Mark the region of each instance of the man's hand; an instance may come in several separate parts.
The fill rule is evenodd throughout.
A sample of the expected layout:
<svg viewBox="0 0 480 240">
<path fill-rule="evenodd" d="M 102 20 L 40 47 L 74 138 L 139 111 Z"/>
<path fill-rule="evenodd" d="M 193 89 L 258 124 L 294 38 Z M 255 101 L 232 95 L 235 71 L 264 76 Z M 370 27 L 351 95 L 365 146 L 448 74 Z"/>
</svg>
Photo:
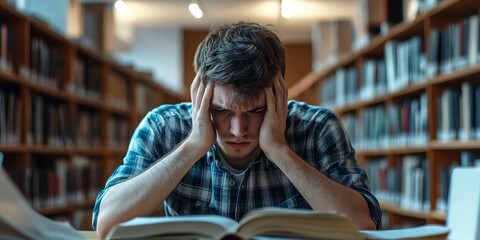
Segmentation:
<svg viewBox="0 0 480 240">
<path fill-rule="evenodd" d="M 211 120 L 210 109 L 211 101 L 214 87 L 213 83 L 209 82 L 206 86 L 202 83 L 198 74 L 197 74 L 190 87 L 191 98 L 192 102 L 192 129 L 186 141 L 190 143 L 194 146 L 198 147 L 197 151 L 203 152 L 202 155 L 208 151 L 212 147 L 216 140 L 216 133 L 213 124 Z"/>
<path fill-rule="evenodd" d="M 259 141 L 260 147 L 268 156 L 270 152 L 287 145 L 285 140 L 286 120 L 288 111 L 287 107 L 288 95 L 288 90 L 282 75 L 279 73 L 272 83 L 272 87 L 264 88 L 267 104 L 267 110 L 260 130 Z"/>
</svg>

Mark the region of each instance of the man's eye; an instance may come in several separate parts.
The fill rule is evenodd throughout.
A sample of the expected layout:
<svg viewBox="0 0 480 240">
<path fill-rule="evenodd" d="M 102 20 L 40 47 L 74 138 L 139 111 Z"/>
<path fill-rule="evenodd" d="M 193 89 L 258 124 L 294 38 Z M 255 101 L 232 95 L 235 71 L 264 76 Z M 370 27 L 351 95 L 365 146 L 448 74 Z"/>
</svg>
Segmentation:
<svg viewBox="0 0 480 240">
<path fill-rule="evenodd" d="M 264 108 L 260 108 L 262 109 L 258 109 L 250 112 L 254 113 L 262 113 L 266 111 L 268 109 Z"/>
<path fill-rule="evenodd" d="M 225 109 L 215 108 L 213 110 L 220 113 L 225 113 L 229 111 Z"/>
</svg>

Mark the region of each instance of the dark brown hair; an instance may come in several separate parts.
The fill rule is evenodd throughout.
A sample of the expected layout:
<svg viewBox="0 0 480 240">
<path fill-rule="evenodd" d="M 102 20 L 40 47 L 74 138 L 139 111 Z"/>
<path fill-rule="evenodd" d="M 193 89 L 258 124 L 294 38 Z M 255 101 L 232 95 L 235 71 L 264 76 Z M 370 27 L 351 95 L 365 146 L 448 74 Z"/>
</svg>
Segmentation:
<svg viewBox="0 0 480 240">
<path fill-rule="evenodd" d="M 249 98 L 256 98 L 262 89 L 268 86 L 280 71 L 283 76 L 285 73 L 285 48 L 276 34 L 265 26 L 256 23 L 244 22 L 240 22 L 222 26 L 210 32 L 206 38 L 201 43 L 197 49 L 194 61 L 194 66 L 195 70 L 205 84 L 210 81 L 215 84 L 232 86 L 239 94 Z"/>
</svg>

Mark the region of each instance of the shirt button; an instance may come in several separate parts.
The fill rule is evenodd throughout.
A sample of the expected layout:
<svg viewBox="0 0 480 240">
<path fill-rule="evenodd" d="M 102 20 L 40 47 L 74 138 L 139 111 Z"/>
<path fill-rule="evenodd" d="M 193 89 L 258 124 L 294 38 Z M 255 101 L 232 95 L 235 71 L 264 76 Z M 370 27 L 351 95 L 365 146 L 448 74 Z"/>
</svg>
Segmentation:
<svg viewBox="0 0 480 240">
<path fill-rule="evenodd" d="M 200 200 L 196 201 L 195 206 L 196 207 L 198 208 L 199 206 L 200 208 L 201 202 L 199 201 Z"/>
<path fill-rule="evenodd" d="M 232 180 L 232 182 L 231 180 L 229 184 L 231 185 L 229 186 L 234 186 L 235 184 L 236 183 Z"/>
</svg>

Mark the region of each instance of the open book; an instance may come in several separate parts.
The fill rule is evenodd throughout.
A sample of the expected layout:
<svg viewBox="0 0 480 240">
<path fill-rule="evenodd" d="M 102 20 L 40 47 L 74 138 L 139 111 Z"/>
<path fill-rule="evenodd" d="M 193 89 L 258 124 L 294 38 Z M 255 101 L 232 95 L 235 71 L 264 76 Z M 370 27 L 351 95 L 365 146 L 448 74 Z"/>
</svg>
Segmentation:
<svg viewBox="0 0 480 240">
<path fill-rule="evenodd" d="M 165 217 L 138 217 L 124 223 L 119 224 L 112 228 L 108 234 L 106 239 L 130 239 L 134 238 L 177 239 L 250 239 L 254 238 L 263 239 L 282 238 L 329 239 L 333 240 L 378 239 L 446 239 L 448 231 L 445 227 L 437 226 L 430 226 L 401 230 L 369 231 L 360 231 L 344 216 L 333 213 L 323 213 L 306 210 L 277 208 L 265 208 L 255 210 L 249 213 L 238 223 L 232 219 L 220 216 L 208 215 Z"/>
</svg>

